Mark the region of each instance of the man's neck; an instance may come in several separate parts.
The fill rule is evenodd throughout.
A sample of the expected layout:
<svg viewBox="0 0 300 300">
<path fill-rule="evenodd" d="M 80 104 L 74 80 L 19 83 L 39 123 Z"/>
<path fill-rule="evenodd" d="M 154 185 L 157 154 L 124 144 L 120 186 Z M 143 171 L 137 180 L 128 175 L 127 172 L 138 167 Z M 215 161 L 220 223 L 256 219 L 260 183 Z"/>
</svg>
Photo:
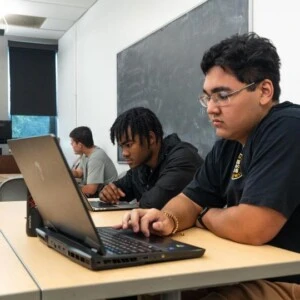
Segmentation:
<svg viewBox="0 0 300 300">
<path fill-rule="evenodd" d="M 97 146 L 93 146 L 90 148 L 85 147 L 84 152 L 84 154 L 88 157 L 93 153 L 96 147 Z"/>
<path fill-rule="evenodd" d="M 152 150 L 152 155 L 150 160 L 149 160 L 147 164 L 151 169 L 151 170 L 155 169 L 158 164 L 159 156 L 161 148 L 161 142 L 157 142 L 159 143 L 155 144 L 155 148 L 154 146 Z"/>
</svg>

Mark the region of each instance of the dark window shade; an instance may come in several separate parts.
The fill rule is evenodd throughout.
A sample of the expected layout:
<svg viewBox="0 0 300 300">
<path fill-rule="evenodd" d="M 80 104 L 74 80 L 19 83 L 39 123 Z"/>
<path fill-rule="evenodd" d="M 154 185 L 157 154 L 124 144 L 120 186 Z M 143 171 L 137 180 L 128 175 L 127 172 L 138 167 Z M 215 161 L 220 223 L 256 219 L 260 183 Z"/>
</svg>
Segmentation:
<svg viewBox="0 0 300 300">
<path fill-rule="evenodd" d="M 38 47 L 30 48 L 28 45 L 24 47 L 10 45 L 9 48 L 10 72 L 11 110 L 11 115 L 48 116 L 57 116 L 56 99 L 56 49 L 38 49 Z"/>
</svg>

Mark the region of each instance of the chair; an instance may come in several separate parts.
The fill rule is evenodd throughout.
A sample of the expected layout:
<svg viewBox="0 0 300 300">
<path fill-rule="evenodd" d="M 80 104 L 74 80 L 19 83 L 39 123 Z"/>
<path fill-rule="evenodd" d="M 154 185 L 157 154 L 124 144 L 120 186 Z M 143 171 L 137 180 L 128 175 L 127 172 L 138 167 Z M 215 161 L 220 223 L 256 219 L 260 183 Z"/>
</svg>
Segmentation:
<svg viewBox="0 0 300 300">
<path fill-rule="evenodd" d="M 27 187 L 25 182 L 23 178 L 11 178 L 2 182 L 0 186 L 0 201 L 15 201 L 26 200 L 27 198 Z"/>
</svg>

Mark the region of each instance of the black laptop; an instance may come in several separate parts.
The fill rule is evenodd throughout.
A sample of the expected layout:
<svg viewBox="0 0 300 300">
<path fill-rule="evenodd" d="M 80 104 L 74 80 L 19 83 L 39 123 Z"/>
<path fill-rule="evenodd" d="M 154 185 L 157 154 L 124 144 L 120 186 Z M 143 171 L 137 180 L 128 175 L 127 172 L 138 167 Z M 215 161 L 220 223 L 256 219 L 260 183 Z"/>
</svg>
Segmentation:
<svg viewBox="0 0 300 300">
<path fill-rule="evenodd" d="M 83 196 L 73 176 L 57 140 L 53 135 L 34 137 L 7 141 L 9 146 L 28 187 L 37 205 L 44 222 L 44 226 L 37 229 L 37 234 L 42 242 L 79 264 L 93 270 L 108 269 L 157 262 L 199 257 L 204 254 L 205 249 L 186 244 L 167 238 L 152 236 L 148 239 L 141 234 L 136 234 L 129 230 L 118 230 L 111 227 L 96 228 L 91 217 Z"/>
<path fill-rule="evenodd" d="M 139 206 L 138 202 L 136 200 L 130 201 L 132 202 L 123 201 L 119 201 L 119 202 L 114 204 L 108 203 L 103 201 L 98 198 L 89 198 L 85 197 L 85 199 L 87 206 L 90 211 L 104 211 L 123 210 L 127 210 L 132 209 L 140 207 Z"/>
</svg>

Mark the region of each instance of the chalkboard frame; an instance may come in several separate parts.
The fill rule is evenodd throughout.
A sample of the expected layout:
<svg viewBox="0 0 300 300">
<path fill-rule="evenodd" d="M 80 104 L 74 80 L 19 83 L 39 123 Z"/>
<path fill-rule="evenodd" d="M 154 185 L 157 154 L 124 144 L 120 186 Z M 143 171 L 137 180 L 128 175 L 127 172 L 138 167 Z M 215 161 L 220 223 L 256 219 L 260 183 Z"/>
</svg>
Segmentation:
<svg viewBox="0 0 300 300">
<path fill-rule="evenodd" d="M 117 115 L 134 106 L 146 106 L 155 112 L 163 124 L 165 135 L 176 131 L 183 140 L 193 143 L 198 149 L 201 156 L 205 157 L 216 139 L 213 128 L 209 123 L 206 112 L 197 101 L 198 94 L 201 90 L 204 77 L 200 69 L 200 61 L 204 51 L 217 42 L 235 33 L 243 33 L 252 30 L 252 0 L 208 0 L 170 22 L 117 53 Z M 162 73 L 163 63 L 170 56 L 169 52 L 162 50 L 163 46 L 167 48 L 169 44 L 173 46 L 172 51 L 190 49 L 192 58 L 198 56 L 195 62 L 190 63 L 188 58 L 178 63 L 184 68 L 186 63 L 189 70 L 193 69 L 193 75 L 190 79 L 180 86 L 180 80 L 186 76 L 185 72 L 180 76 L 174 73 L 175 85 L 169 87 L 167 80 L 162 89 L 159 85 L 163 78 L 152 76 L 153 72 L 160 75 L 160 65 Z M 236 28 L 228 28 L 228 31 L 211 33 L 209 26 L 213 26 L 216 21 L 220 22 L 215 30 L 227 30 L 226 26 L 236 26 Z M 180 39 L 180 30 L 186 30 L 186 40 L 179 42 L 175 48 L 173 43 L 176 38 Z M 199 22 L 195 25 L 207 26 L 209 29 L 201 27 L 201 32 L 197 27 L 184 29 L 188 22 Z M 152 64 L 158 66 L 156 70 L 151 68 L 151 64 L 147 59 L 147 54 L 150 50 L 154 55 L 148 55 L 152 60 Z M 121 152 L 118 147 L 117 159 L 119 163 L 125 163 Z M 192 48 L 201 41 L 205 46 L 199 45 L 197 52 Z M 171 92 L 175 90 L 176 96 L 180 95 L 176 102 Z M 174 69 L 170 68 L 165 77 L 172 73 Z M 177 61 L 173 61 L 172 67 L 177 68 Z M 189 102 L 181 101 L 185 95 Z M 182 118 L 174 124 L 179 115 Z M 159 93 L 154 93 L 155 89 L 160 89 Z M 236 24 L 230 23 L 231 18 Z M 134 59 L 131 62 L 128 57 Z M 208 35 L 203 37 L 204 33 Z"/>
</svg>

